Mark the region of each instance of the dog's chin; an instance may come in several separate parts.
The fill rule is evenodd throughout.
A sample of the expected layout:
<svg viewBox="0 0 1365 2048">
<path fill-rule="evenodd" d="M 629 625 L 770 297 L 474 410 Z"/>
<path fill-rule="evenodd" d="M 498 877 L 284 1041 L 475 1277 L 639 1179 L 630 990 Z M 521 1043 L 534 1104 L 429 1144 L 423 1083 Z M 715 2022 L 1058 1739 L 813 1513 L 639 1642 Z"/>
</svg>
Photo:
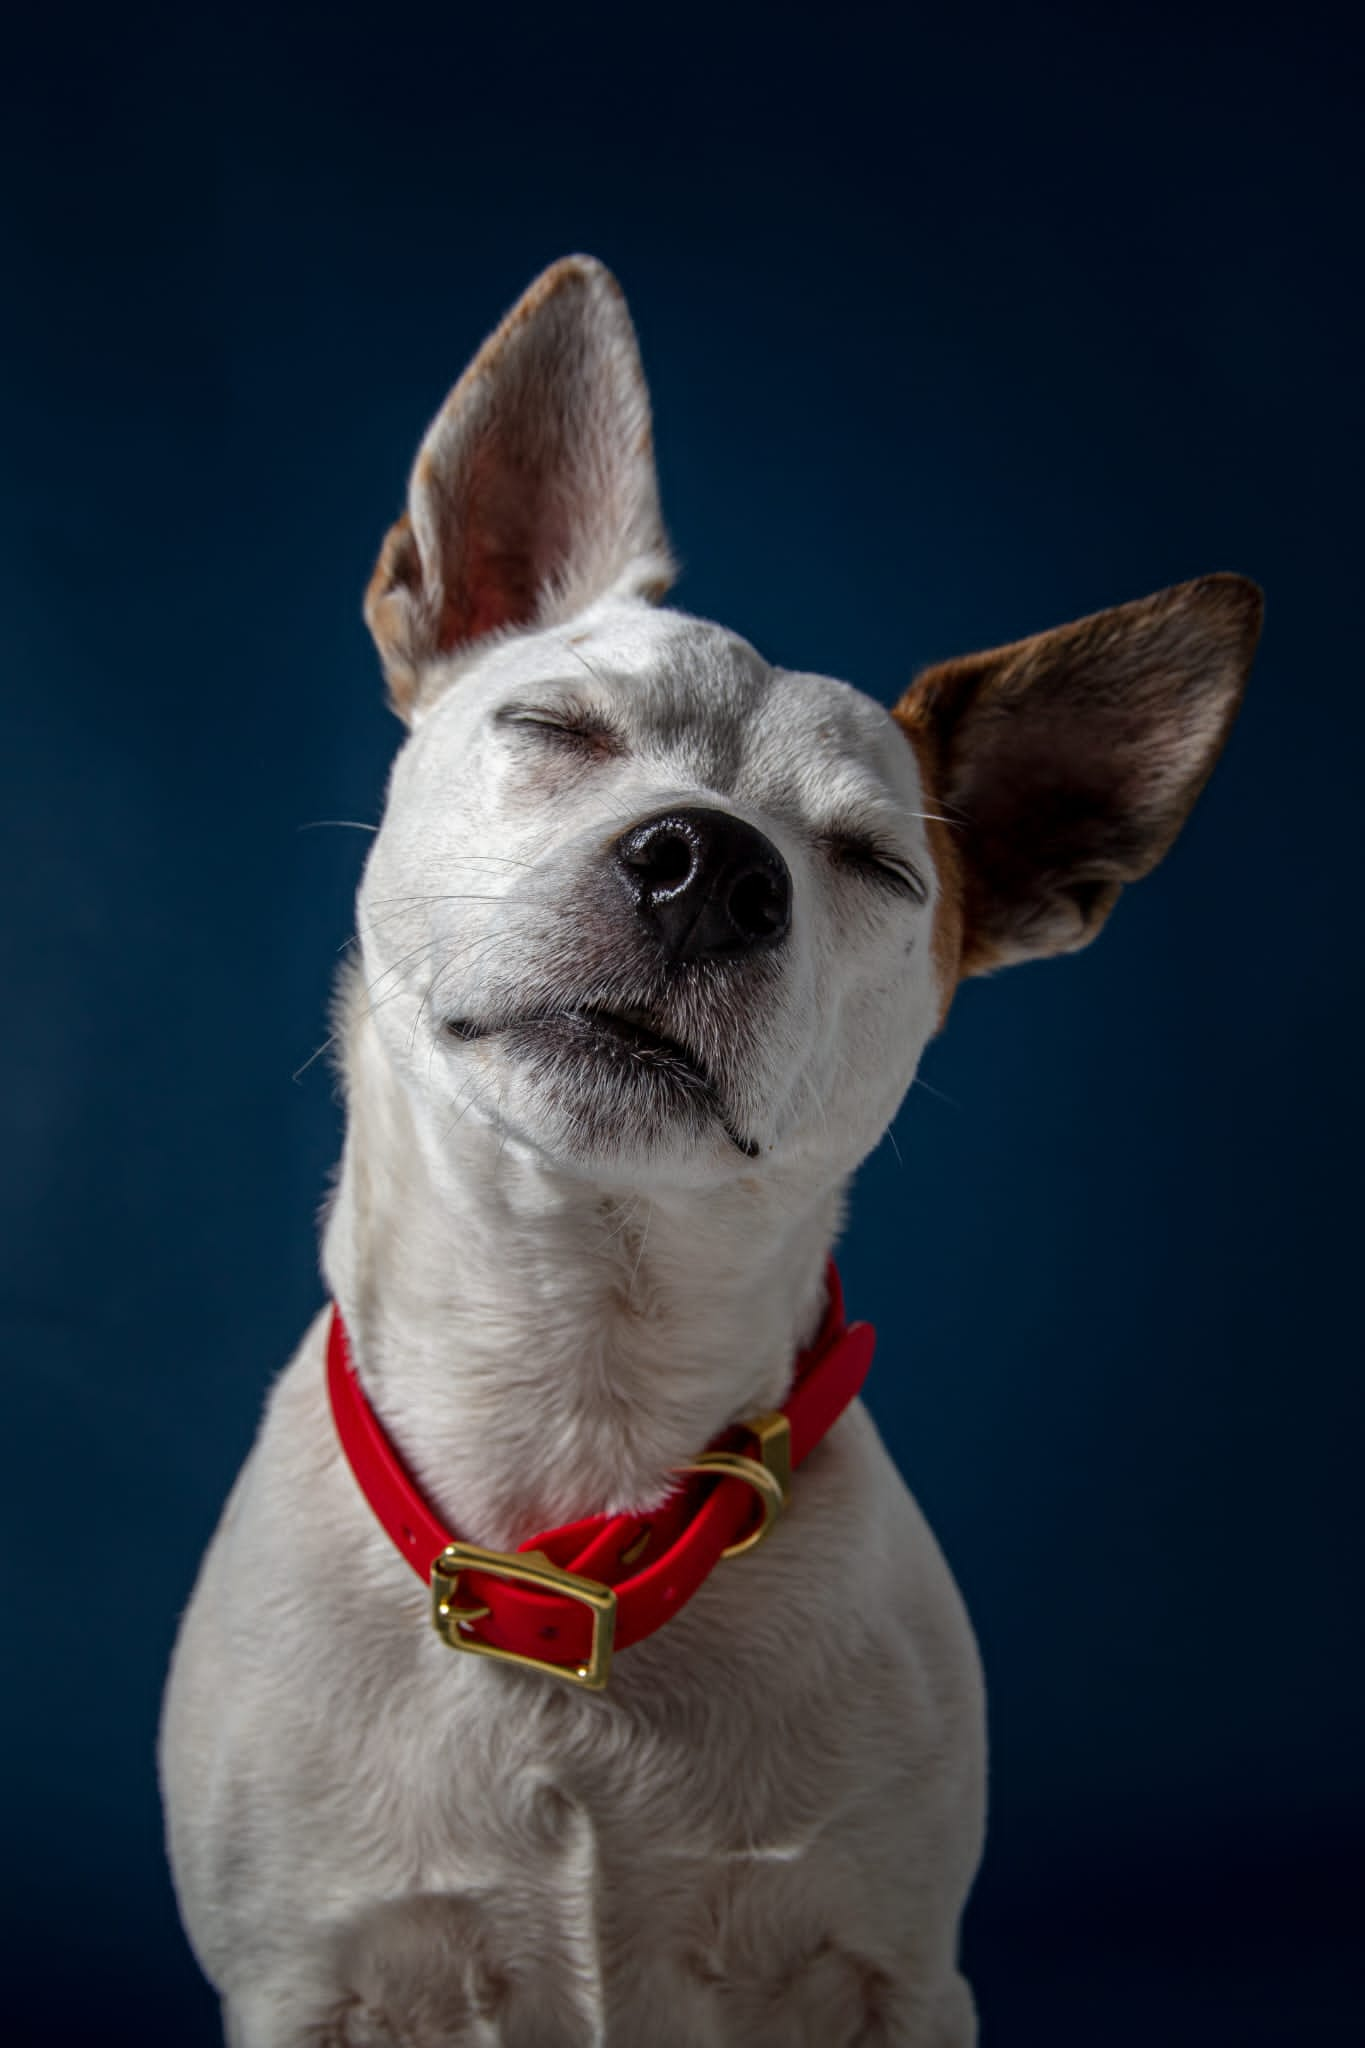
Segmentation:
<svg viewBox="0 0 1365 2048">
<path fill-rule="evenodd" d="M 721 1090 L 698 1056 L 657 1030 L 642 1013 L 584 1008 L 528 1015 L 491 1027 L 456 1018 L 446 1028 L 456 1040 L 491 1040 L 504 1073 L 499 1118 L 536 1147 L 582 1167 L 625 1166 L 658 1170 L 739 1164 L 758 1155 L 759 1145 L 742 1131 L 727 1110 Z"/>
</svg>

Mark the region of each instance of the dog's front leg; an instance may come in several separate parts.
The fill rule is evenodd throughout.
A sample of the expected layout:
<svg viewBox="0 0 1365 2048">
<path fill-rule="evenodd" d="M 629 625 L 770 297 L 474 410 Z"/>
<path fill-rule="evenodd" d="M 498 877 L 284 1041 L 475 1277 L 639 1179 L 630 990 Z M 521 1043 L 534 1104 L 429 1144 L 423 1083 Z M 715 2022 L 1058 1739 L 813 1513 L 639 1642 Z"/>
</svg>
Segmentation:
<svg viewBox="0 0 1365 2048">
<path fill-rule="evenodd" d="M 977 2024 L 973 1998 L 964 1978 L 955 1973 L 940 1991 L 927 1993 L 921 1981 L 902 1983 L 840 1941 L 822 1942 L 801 1962 L 784 1970 L 780 1983 L 732 1986 L 723 2000 L 724 2017 L 714 2038 L 741 2048 L 852 2048 L 976 2048 Z"/>
<path fill-rule="evenodd" d="M 602 2019 L 594 1975 L 561 1930 L 529 1898 L 495 1913 L 482 1898 L 434 1892 L 372 1905 L 338 1934 L 320 1936 L 316 1948 L 297 1957 L 287 1976 L 244 1987 L 224 2001 L 227 2048 L 600 2048 Z"/>
<path fill-rule="evenodd" d="M 225 2048 L 501 2048 L 507 2037 L 492 2010 L 478 2011 L 438 1966 L 419 2001 L 426 2010 L 421 2013 L 389 2011 L 350 1989 L 300 1994 L 300 1987 L 267 1984 L 223 2002 Z M 404 2002 L 410 2009 L 413 2000 L 411 1990 Z"/>
<path fill-rule="evenodd" d="M 976 2048 L 978 2027 L 975 2003 L 967 1981 L 957 1975 L 942 2000 L 934 2022 L 935 2030 L 930 2037 L 932 2048 Z"/>
</svg>

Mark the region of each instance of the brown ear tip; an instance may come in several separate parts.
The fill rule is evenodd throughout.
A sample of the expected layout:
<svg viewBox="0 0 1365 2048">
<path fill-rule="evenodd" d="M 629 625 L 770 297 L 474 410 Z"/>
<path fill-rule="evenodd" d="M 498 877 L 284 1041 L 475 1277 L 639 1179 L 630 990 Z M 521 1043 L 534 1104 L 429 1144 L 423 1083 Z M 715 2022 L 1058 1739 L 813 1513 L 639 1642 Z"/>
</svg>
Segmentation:
<svg viewBox="0 0 1365 2048">
<path fill-rule="evenodd" d="M 383 539 L 379 555 L 365 591 L 364 606 L 366 621 L 373 627 L 372 613 L 397 586 L 416 591 L 421 581 L 420 562 L 409 513 L 403 512 L 390 528 Z"/>
<path fill-rule="evenodd" d="M 528 289 L 526 296 L 534 298 L 541 303 L 568 290 L 600 294 L 622 300 L 625 294 L 614 274 L 600 259 L 583 252 L 574 252 L 559 258 L 545 269 Z"/>
<path fill-rule="evenodd" d="M 1237 623 L 1251 646 L 1255 645 L 1263 621 L 1265 602 L 1263 589 L 1254 581 L 1238 572 L 1211 572 L 1184 587 L 1191 599 Z"/>
</svg>

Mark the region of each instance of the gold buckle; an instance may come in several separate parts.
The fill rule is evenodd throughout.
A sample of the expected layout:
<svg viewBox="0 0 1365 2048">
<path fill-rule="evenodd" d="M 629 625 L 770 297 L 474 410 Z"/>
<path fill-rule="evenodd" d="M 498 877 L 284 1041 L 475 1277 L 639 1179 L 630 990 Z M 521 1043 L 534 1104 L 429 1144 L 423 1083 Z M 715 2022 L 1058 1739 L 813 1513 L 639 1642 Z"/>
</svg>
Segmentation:
<svg viewBox="0 0 1365 2048">
<path fill-rule="evenodd" d="M 789 1501 L 791 1486 L 790 1421 L 781 1411 L 771 1411 L 746 1420 L 741 1426 L 757 1439 L 759 1456 L 730 1451 L 707 1452 L 678 1469 L 742 1479 L 758 1492 L 763 1508 L 763 1519 L 753 1531 L 721 1552 L 722 1558 L 734 1558 L 756 1547 L 766 1536 Z"/>
<path fill-rule="evenodd" d="M 507 1554 L 453 1541 L 435 1560 L 431 1573 L 433 1627 L 448 1647 L 544 1672 L 590 1690 L 602 1691 L 607 1683 L 613 1644 L 617 1601 L 614 1589 L 555 1565 L 541 1552 Z M 487 1606 L 457 1607 L 453 1601 L 461 1573 L 476 1571 L 542 1591 L 565 1594 L 590 1609 L 593 1626 L 588 1663 L 573 1668 L 483 1642 L 464 1633 L 464 1626 L 488 1614 Z"/>
</svg>

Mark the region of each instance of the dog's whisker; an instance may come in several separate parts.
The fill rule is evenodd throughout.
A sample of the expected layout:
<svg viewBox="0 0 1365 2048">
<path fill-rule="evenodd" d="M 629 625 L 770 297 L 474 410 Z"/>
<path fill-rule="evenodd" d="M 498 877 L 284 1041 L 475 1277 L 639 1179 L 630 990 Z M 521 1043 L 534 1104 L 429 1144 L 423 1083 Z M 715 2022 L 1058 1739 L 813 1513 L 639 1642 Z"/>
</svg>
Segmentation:
<svg viewBox="0 0 1365 2048">
<path fill-rule="evenodd" d="M 297 1084 L 314 1063 L 326 1053 L 333 1044 L 337 1042 L 338 1032 L 333 1031 L 322 1042 L 294 1072 L 291 1077 L 292 1082 Z"/>
<path fill-rule="evenodd" d="M 405 907 L 429 903 L 458 901 L 497 902 L 512 900 L 503 892 L 448 891 L 450 892 L 411 893 L 397 896 L 377 896 L 371 899 L 378 904 L 394 904 Z M 522 900 L 547 900 L 552 892 L 546 890 L 541 897 L 530 897 Z"/>
<path fill-rule="evenodd" d="M 952 1107 L 960 1110 L 962 1106 L 959 1100 L 928 1081 L 916 1073 L 910 1086 L 923 1089 L 939 1100 Z"/>
<path fill-rule="evenodd" d="M 568 651 L 580 664 L 593 680 L 603 687 L 607 687 L 606 679 L 601 673 L 587 658 L 573 641 L 566 639 L 563 643 Z"/>
<path fill-rule="evenodd" d="M 425 899 L 429 901 L 456 901 L 485 902 L 517 909 L 540 909 L 551 900 L 547 897 L 498 896 L 472 897 L 461 898 Z M 402 919 L 414 915 L 414 906 L 411 905 L 388 911 L 381 916 L 366 918 L 367 931 L 377 932 Z"/>
<path fill-rule="evenodd" d="M 425 943 L 420 945 L 387 966 L 364 988 L 363 993 L 366 997 L 371 997 L 384 981 L 393 976 L 400 975 L 403 967 L 410 961 L 418 958 L 429 949 Z"/>
<path fill-rule="evenodd" d="M 444 868 L 456 868 L 475 865 L 512 866 L 531 868 L 541 865 L 540 861 L 493 851 L 476 852 L 462 850 L 458 852 L 448 851 L 427 864 L 428 870 Z"/>
<path fill-rule="evenodd" d="M 634 1301 L 636 1285 L 643 1260 L 653 1218 L 653 1203 L 648 1203 L 640 1238 L 639 1247 L 628 1285 L 628 1296 Z"/>
<path fill-rule="evenodd" d="M 372 996 L 382 983 L 392 975 L 401 976 L 402 970 L 412 962 L 430 954 L 433 949 L 433 941 L 425 939 L 382 970 L 366 987 L 364 992 L 367 997 Z M 528 921 L 515 924 L 499 925 L 491 931 L 477 933 L 461 944 L 468 950 L 490 945 L 513 932 L 530 928 Z M 453 964 L 460 956 L 460 945 L 446 955 L 446 964 Z M 372 1010 L 379 1008 L 390 998 L 386 996 L 370 1006 Z M 391 994 L 398 993 L 409 984 L 400 980 L 399 985 Z"/>
<path fill-rule="evenodd" d="M 475 853 L 455 853 L 435 854 L 426 863 L 427 870 L 438 870 L 444 868 L 456 868 L 473 865 L 514 866 L 529 869 L 539 867 L 543 863 L 521 857 L 489 852 Z M 377 898 L 374 900 L 398 900 L 394 898 Z"/>
<path fill-rule="evenodd" d="M 434 970 L 432 985 L 446 976 L 452 968 L 473 964 L 509 938 L 535 931 L 536 927 L 531 920 L 498 925 L 495 929 L 468 936 L 442 950 L 440 966 Z"/>
<path fill-rule="evenodd" d="M 387 979 L 392 975 L 399 975 L 404 967 L 410 962 L 419 958 L 430 950 L 430 941 L 426 940 L 384 968 L 365 988 L 363 992 L 368 998 Z"/>
<path fill-rule="evenodd" d="M 443 1140 L 451 1135 L 470 1108 L 474 1106 L 479 1097 L 481 1082 L 488 1082 L 489 1076 L 476 1072 L 464 1085 L 455 1098 L 457 1113 L 446 1127 L 442 1134 Z"/>
<path fill-rule="evenodd" d="M 467 966 L 510 937 L 535 931 L 535 920 L 525 919 L 508 923 L 501 923 L 492 930 L 474 935 L 450 949 L 429 986 L 424 1004 L 433 996 L 436 987 L 455 966 Z"/>
<path fill-rule="evenodd" d="M 296 829 L 299 833 L 321 829 L 352 829 L 372 834 L 378 833 L 378 825 L 350 819 L 323 819 L 299 824 Z"/>
<path fill-rule="evenodd" d="M 553 900 L 550 891 L 541 895 L 520 896 L 503 893 L 451 892 L 398 899 L 374 899 L 378 902 L 397 902 L 400 907 L 388 911 L 380 918 L 366 918 L 366 923 L 375 928 L 393 921 L 418 906 L 424 904 L 462 902 L 523 905 L 530 905 Z"/>
</svg>

